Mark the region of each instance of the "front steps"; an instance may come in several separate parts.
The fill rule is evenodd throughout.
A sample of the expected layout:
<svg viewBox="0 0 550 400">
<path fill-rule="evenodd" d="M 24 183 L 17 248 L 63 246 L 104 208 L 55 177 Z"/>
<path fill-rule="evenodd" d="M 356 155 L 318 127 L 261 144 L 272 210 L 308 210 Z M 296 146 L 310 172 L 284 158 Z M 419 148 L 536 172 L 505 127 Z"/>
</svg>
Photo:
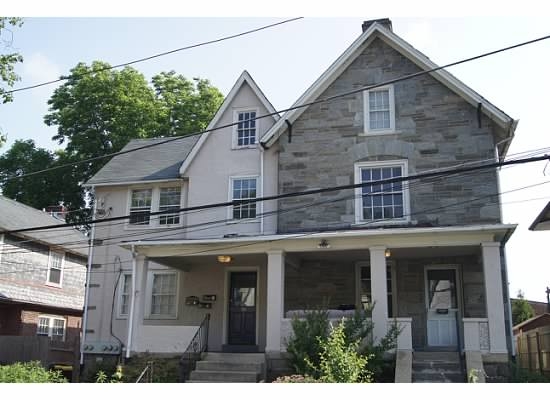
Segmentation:
<svg viewBox="0 0 550 400">
<path fill-rule="evenodd" d="M 190 378 L 187 382 L 191 383 L 240 382 L 258 382 L 264 379 L 265 371 L 265 353 L 217 353 L 209 352 L 203 354 L 202 360 L 196 362 L 195 370 L 190 373 Z"/>
<path fill-rule="evenodd" d="M 457 352 L 414 352 L 412 366 L 412 383 L 436 382 L 441 383 L 466 383 L 466 376 L 461 363 L 460 356 Z"/>
</svg>

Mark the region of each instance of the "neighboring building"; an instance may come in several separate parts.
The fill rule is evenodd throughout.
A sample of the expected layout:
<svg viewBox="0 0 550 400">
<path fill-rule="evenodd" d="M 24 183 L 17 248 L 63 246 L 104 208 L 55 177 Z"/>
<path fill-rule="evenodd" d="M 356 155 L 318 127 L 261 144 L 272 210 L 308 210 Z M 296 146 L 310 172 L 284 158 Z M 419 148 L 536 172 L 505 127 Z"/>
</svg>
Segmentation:
<svg viewBox="0 0 550 400">
<path fill-rule="evenodd" d="M 208 128 L 238 123 L 232 127 L 115 157 L 87 183 L 94 189 L 102 213 L 109 210 L 111 216 L 132 215 L 125 223 L 97 224 L 95 236 L 105 244 L 94 251 L 94 264 L 105 273 L 92 276 L 87 344 L 95 349 L 119 345 L 109 329 L 122 341 L 128 355 L 146 352 L 176 354 L 184 352 L 205 314 L 210 312 L 209 351 L 264 351 L 268 359 L 279 357 L 290 331 L 290 318 L 304 309 L 327 305 L 335 318 L 347 309 L 374 302 L 373 321 L 377 340 L 386 333 L 388 324 L 396 320 L 403 328 L 397 351 L 458 350 L 487 360 L 507 362 L 512 346 L 504 245 L 516 227 L 502 223 L 498 192 L 498 174 L 494 168 L 411 181 L 398 181 L 402 177 L 469 164 L 494 163 L 495 148 L 502 159 L 510 144 L 517 122 L 444 70 L 361 91 L 357 90 L 436 67 L 429 59 L 392 32 L 389 20 L 367 21 L 358 39 L 313 83 L 282 118 L 249 119 L 275 111 L 246 71 L 238 80 Z M 147 214 L 175 207 L 186 207 L 353 184 L 365 184 L 360 188 L 284 198 L 278 200 L 153 216 Z M 126 150 L 162 139 L 130 141 Z M 355 91 L 330 101 L 303 106 L 313 101 Z M 110 299 L 114 294 L 118 300 L 112 311 Z M 375 181 L 393 178 L 395 182 L 380 184 Z"/>
<path fill-rule="evenodd" d="M 38 226 L 59 225 L 64 223 L 46 213 L 0 195 L 0 335 L 21 336 L 47 336 L 56 341 L 74 342 L 79 339 L 83 309 L 87 254 L 87 237 L 72 228 L 64 228 L 24 232 L 11 234 L 2 232 Z"/>
<path fill-rule="evenodd" d="M 550 313 L 542 313 L 531 318 L 518 324 L 513 327 L 513 332 L 514 336 L 522 334 L 541 327 L 550 327 Z"/>
</svg>

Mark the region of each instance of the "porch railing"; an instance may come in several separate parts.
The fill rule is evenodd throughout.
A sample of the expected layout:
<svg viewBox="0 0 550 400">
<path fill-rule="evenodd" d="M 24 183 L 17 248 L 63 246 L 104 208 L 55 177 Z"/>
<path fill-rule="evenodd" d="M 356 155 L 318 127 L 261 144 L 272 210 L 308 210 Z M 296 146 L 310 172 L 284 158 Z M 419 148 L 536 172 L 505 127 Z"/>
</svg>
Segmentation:
<svg viewBox="0 0 550 400">
<path fill-rule="evenodd" d="M 463 318 L 464 338 L 464 351 L 475 351 L 488 352 L 490 347 L 488 325 L 488 318 Z"/>
<path fill-rule="evenodd" d="M 210 315 L 208 312 L 202 321 L 195 334 L 191 340 L 180 361 L 181 371 L 181 380 L 184 382 L 188 380 L 191 372 L 195 367 L 196 361 L 200 359 L 202 353 L 208 351 L 208 336 Z"/>
</svg>

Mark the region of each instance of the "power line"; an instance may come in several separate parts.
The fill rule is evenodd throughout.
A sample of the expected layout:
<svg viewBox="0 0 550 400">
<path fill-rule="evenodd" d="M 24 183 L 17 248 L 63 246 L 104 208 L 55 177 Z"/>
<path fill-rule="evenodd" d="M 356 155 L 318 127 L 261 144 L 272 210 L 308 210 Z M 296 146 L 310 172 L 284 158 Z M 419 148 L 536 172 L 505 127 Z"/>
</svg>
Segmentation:
<svg viewBox="0 0 550 400">
<path fill-rule="evenodd" d="M 535 43 L 544 40 L 549 39 L 550 35 L 548 35 L 531 40 L 503 48 L 472 57 L 429 69 L 410 74 L 397 78 L 385 81 L 377 84 L 364 86 L 360 88 L 338 94 L 306 103 L 279 110 L 274 112 L 261 115 L 242 121 L 227 124 L 177 137 L 173 137 L 165 140 L 134 148 L 94 157 L 36 171 L 16 176 L 2 178 L 0 182 L 4 183 L 13 180 L 23 178 L 72 166 L 97 161 L 106 158 L 130 153 L 172 142 L 186 138 L 231 127 L 243 122 L 253 121 L 269 117 L 293 110 L 331 101 L 335 99 L 357 93 L 406 80 L 431 73 L 439 70 L 471 61 L 523 46 Z"/>
<path fill-rule="evenodd" d="M 213 203 L 175 209 L 144 213 L 143 215 L 153 216 L 208 209 L 223 207 L 245 205 L 259 202 L 317 194 L 364 187 L 365 186 L 394 183 L 427 178 L 434 178 L 443 175 L 450 175 L 510 165 L 523 164 L 545 160 L 550 160 L 550 155 L 519 159 L 497 162 L 481 165 L 437 172 L 422 173 L 410 176 L 405 176 L 353 184 L 341 185 L 318 189 L 313 189 L 269 196 L 260 197 L 255 199 L 239 200 L 235 200 L 217 203 Z M 51 225 L 0 231 L 0 233 L 9 234 L 40 230 L 57 229 L 69 226 L 74 226 L 81 225 L 81 223 L 66 223 L 68 224 Z M 88 221 L 89 224 L 97 224 L 128 219 L 131 215 L 120 216 Z"/>
<path fill-rule="evenodd" d="M 63 76 L 58 79 L 45 82 L 38 84 L 20 88 L 13 89 L 5 92 L 7 94 L 28 90 L 44 86 L 71 79 L 72 78 L 79 78 L 84 76 L 117 68 L 123 67 L 157 58 L 178 52 L 195 48 L 228 40 L 243 36 L 257 32 L 304 18 L 305 17 L 296 17 L 250 30 L 236 34 L 204 42 L 175 49 L 123 63 L 90 71 L 76 75 Z"/>
</svg>

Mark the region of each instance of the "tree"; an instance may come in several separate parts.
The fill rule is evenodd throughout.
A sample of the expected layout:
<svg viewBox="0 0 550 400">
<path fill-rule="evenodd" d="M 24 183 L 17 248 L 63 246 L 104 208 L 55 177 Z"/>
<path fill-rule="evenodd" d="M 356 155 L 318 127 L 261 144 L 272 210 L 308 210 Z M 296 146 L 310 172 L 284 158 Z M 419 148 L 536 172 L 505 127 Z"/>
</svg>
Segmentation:
<svg viewBox="0 0 550 400">
<path fill-rule="evenodd" d="M 8 17 L 0 17 L 0 38 L 5 54 L 0 54 L 0 81 L 5 83 L 9 89 L 17 81 L 21 78 L 15 73 L 14 68 L 16 64 L 23 61 L 23 57 L 18 53 L 12 51 L 11 45 L 13 41 L 13 33 L 9 27 L 21 27 L 23 23 L 22 18 Z M 11 93 L 7 93 L 7 88 L 0 86 L 0 97 L 3 103 L 11 102 L 13 100 L 13 96 Z"/>
<path fill-rule="evenodd" d="M 517 295 L 517 299 L 511 299 L 512 318 L 514 326 L 518 324 L 535 316 L 534 310 L 527 300 L 524 299 L 524 295 L 520 289 Z"/>
</svg>

